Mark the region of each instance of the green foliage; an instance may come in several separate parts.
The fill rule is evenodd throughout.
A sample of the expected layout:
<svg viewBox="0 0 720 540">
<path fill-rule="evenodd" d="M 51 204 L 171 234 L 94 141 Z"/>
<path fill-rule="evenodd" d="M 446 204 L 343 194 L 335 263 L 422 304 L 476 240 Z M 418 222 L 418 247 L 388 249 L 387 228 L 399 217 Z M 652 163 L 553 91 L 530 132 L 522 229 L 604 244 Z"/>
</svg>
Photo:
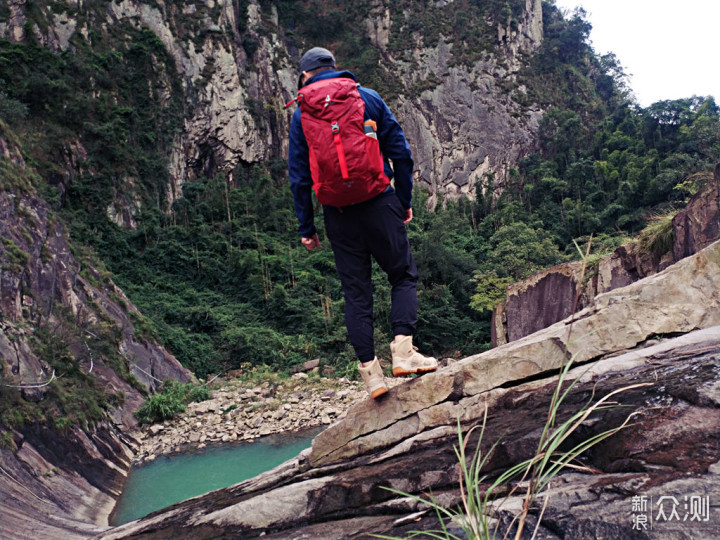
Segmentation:
<svg viewBox="0 0 720 540">
<path fill-rule="evenodd" d="M 7 262 L 7 266 L 5 268 L 15 273 L 21 273 L 23 269 L 30 259 L 30 255 L 19 247 L 12 239 L 0 236 L 4 249 L 3 255 Z"/>
<path fill-rule="evenodd" d="M 28 151 L 32 153 L 38 173 L 55 184 L 60 180 L 55 157 L 65 155 L 77 137 L 87 151 L 87 158 L 76 164 L 78 168 L 89 172 L 72 181 L 66 200 L 69 217 L 103 230 L 101 216 L 114 194 L 125 192 L 127 177 L 142 179 L 140 185 L 133 186 L 138 195 L 162 201 L 167 184 L 167 154 L 173 135 L 180 128 L 182 115 L 181 82 L 174 70 L 174 64 L 157 37 L 149 29 L 120 24 L 108 27 L 102 47 L 95 45 L 91 36 L 86 41 L 79 32 L 74 35 L 73 50 L 55 52 L 31 41 L 16 44 L 0 39 L 0 84 L 3 88 L 2 104 L 21 104 L 28 116 L 22 127 L 32 144 Z"/>
<path fill-rule="evenodd" d="M 3 431 L 0 435 L 0 448 L 11 451 L 13 452 L 17 450 L 17 446 L 15 442 L 14 437 L 12 433 L 8 431 Z"/>
<path fill-rule="evenodd" d="M 509 276 L 503 277 L 499 277 L 495 272 L 484 274 L 477 272 L 472 281 L 476 284 L 475 293 L 471 298 L 470 307 L 478 311 L 492 311 L 497 304 L 506 298 L 506 288 L 513 283 L 513 279 Z"/>
<path fill-rule="evenodd" d="M 70 418 L 65 417 L 61 416 L 62 417 L 57 417 L 52 419 L 53 425 L 57 431 L 66 431 L 72 427 L 74 423 Z"/>
<path fill-rule="evenodd" d="M 54 375 L 43 389 L 42 399 L 36 403 L 26 401 L 18 388 L 0 385 L 0 424 L 17 429 L 27 425 L 48 423 L 58 430 L 63 431 L 77 425 L 85 427 L 98 423 L 106 418 L 107 410 L 120 404 L 123 399 L 122 395 L 112 394 L 96 381 L 92 374 L 88 372 L 90 361 L 89 357 L 82 353 L 76 356 L 72 350 L 81 350 L 100 358 L 99 348 L 101 341 L 83 344 L 77 328 L 58 307 L 58 322 L 52 327 L 43 324 L 35 330 L 31 337 L 31 346 L 34 354 L 51 368 Z M 98 329 L 94 329 L 96 334 L 102 332 Z"/>
<path fill-rule="evenodd" d="M 88 362 L 84 367 L 81 363 L 85 358 L 76 358 L 70 350 L 71 343 L 77 343 L 72 328 L 59 325 L 52 329 L 45 327 L 38 328 L 33 337 L 33 351 L 54 369 L 57 376 L 56 380 L 50 384 L 43 405 L 47 407 L 46 419 L 52 418 L 58 427 L 57 420 L 64 428 L 70 425 L 85 425 L 97 423 L 105 418 L 107 409 L 111 406 L 112 397 L 87 371 Z"/>
<path fill-rule="evenodd" d="M 543 229 L 534 229 L 522 222 L 516 222 L 509 225 L 502 225 L 490 238 L 490 243 L 493 248 L 490 255 L 490 262 L 501 277 L 509 276 L 516 280 L 524 278 L 531 274 L 558 263 L 564 260 L 556 245 Z"/>
<path fill-rule="evenodd" d="M 0 190 L 4 191 L 20 193 L 30 193 L 33 191 L 32 182 L 32 176 L 27 174 L 27 172 L 4 156 L 0 158 Z M 0 131 L 0 136 L 5 134 Z M 2 127 L 1 122 L 0 127 Z"/>
<path fill-rule="evenodd" d="M 154 322 L 148 317 L 136 311 L 130 311 L 128 314 L 132 322 L 136 337 L 140 339 L 151 341 L 160 341 L 160 335 Z"/>
<path fill-rule="evenodd" d="M 184 411 L 188 403 L 205 401 L 211 397 L 210 391 L 205 385 L 197 386 L 190 383 L 182 383 L 172 380 L 165 380 L 162 385 L 160 392 L 147 398 L 142 407 L 137 410 L 135 414 L 141 424 L 154 423 L 172 419 L 178 414 Z"/>
<path fill-rule="evenodd" d="M 7 97 L 4 92 L 0 91 L 0 119 L 11 125 L 17 124 L 26 119 L 29 114 L 28 107 L 19 100 Z"/>
<path fill-rule="evenodd" d="M 145 317 L 131 315 L 140 335 L 151 335 L 163 342 L 183 363 L 201 377 L 235 368 L 247 363 L 283 371 L 316 356 L 340 372 L 354 372 L 354 355 L 349 347 L 344 326 L 342 293 L 329 246 L 309 254 L 299 243 L 289 190 L 268 174 L 279 166 L 271 161 L 266 167 L 238 168 L 232 175 L 236 179 L 231 185 L 222 175 L 183 184 L 183 196 L 173 205 L 171 216 L 140 216 L 141 229 L 133 233 L 114 229 L 97 248 L 121 286 Z M 423 209 L 427 195 L 416 193 L 416 218 L 410 226 L 410 236 L 421 273 L 420 294 L 421 327 L 416 341 L 440 354 L 479 353 L 489 340 L 489 319 L 469 308 L 472 286 L 468 280 L 488 245 L 472 228 L 472 204 L 448 204 L 446 209 L 431 213 Z M 374 284 L 378 351 L 387 355 L 387 344 L 391 339 L 389 318 L 390 288 L 381 271 L 376 269 Z"/>
<path fill-rule="evenodd" d="M 608 233 L 619 230 L 628 233 L 637 233 L 645 224 L 644 215 L 681 205 L 694 188 L 692 178 L 703 177 L 703 172 L 712 168 L 714 160 L 703 148 L 718 148 L 718 134 L 693 128 L 708 123 L 720 129 L 717 109 L 711 97 L 665 103 L 662 108 L 653 107 L 636 112 L 627 106 L 621 107 L 592 132 L 577 131 L 576 113 L 552 111 L 545 117 L 541 131 L 542 153 L 530 156 L 523 161 L 521 170 L 523 190 L 514 190 L 506 196 L 521 203 L 532 219 L 540 219 L 542 228 L 552 232 L 565 246 L 571 238 L 599 232 Z M 683 134 L 694 133 L 691 143 Z M 668 124 L 679 121 L 680 125 Z"/>
<path fill-rule="evenodd" d="M 136 411 L 136 415 L 141 424 L 159 422 L 173 418 L 178 414 L 185 411 L 186 405 L 184 400 L 168 394 L 163 393 L 151 396 L 141 408 Z"/>
</svg>

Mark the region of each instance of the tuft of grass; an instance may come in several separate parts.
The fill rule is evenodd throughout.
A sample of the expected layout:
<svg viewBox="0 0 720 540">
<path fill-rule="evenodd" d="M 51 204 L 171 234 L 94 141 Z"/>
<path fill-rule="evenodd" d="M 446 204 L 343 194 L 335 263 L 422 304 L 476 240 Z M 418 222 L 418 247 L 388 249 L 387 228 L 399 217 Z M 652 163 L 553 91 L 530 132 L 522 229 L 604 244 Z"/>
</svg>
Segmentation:
<svg viewBox="0 0 720 540">
<path fill-rule="evenodd" d="M 667 253 L 672 250 L 674 241 L 674 231 L 672 225 L 672 221 L 678 211 L 672 211 L 665 213 L 652 215 L 648 217 L 648 224 L 641 232 L 639 236 L 639 245 L 640 249 L 650 254 L 657 260 Z"/>
<path fill-rule="evenodd" d="M 283 384 L 288 381 L 290 377 L 287 372 L 280 372 L 273 370 L 273 368 L 265 364 L 253 366 L 247 362 L 240 365 L 240 369 L 243 370 L 240 380 L 246 383 L 257 385 L 261 385 L 266 383 L 272 386 Z"/>
<path fill-rule="evenodd" d="M 2 448 L 14 452 L 17 450 L 17 446 L 15 442 L 13 434 L 9 431 L 4 431 L 0 436 L 0 448 Z"/>
<path fill-rule="evenodd" d="M 65 432 L 74 426 L 74 421 L 70 418 L 63 416 L 52 418 L 52 422 L 56 430 L 61 432 Z"/>
<path fill-rule="evenodd" d="M 24 267 L 26 266 L 30 259 L 30 255 L 19 247 L 12 239 L 4 237 L 0 238 L 4 247 L 4 251 L 7 262 L 7 266 L 6 268 L 14 273 L 21 273 Z"/>
<path fill-rule="evenodd" d="M 3 157 L 0 160 L 0 190 L 22 194 L 23 193 L 33 193 L 33 184 L 30 176 L 25 168 L 12 162 L 10 159 Z"/>
</svg>

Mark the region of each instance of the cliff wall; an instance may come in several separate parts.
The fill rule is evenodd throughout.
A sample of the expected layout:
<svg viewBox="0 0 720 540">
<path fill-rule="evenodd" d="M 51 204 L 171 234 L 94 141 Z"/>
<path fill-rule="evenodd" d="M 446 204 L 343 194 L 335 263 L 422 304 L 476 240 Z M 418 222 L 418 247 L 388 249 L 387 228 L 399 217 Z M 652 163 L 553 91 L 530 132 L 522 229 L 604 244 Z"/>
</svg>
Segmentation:
<svg viewBox="0 0 720 540">
<path fill-rule="evenodd" d="M 0 37 L 22 42 L 30 31 L 39 42 L 54 50 L 73 50 L 77 42 L 92 41 L 93 31 L 122 32 L 123 25 L 149 29 L 159 38 L 172 59 L 183 90 L 184 117 L 181 130 L 173 136 L 169 167 L 168 204 L 181 195 L 180 184 L 199 176 L 212 176 L 222 171 L 231 182 L 237 165 L 246 166 L 287 157 L 287 136 L 290 114 L 283 106 L 297 91 L 297 68 L 301 49 L 314 45 L 296 43 L 280 23 L 276 5 L 264 6 L 258 1 L 210 0 L 182 5 L 161 1 L 149 3 L 132 0 L 90 3 L 77 0 L 56 3 L 54 10 L 38 5 L 32 8 L 43 12 L 44 24 L 33 24 L 27 14 L 28 5 L 21 0 L 9 2 L 10 17 L 0 24 Z M 543 110 L 534 104 L 519 105 L 526 90 L 517 84 L 517 75 L 527 55 L 541 46 L 543 33 L 541 0 L 525 0 L 518 20 L 497 23 L 492 49 L 471 62 L 457 62 L 460 44 L 441 36 L 437 43 L 426 44 L 419 32 L 408 27 L 416 14 L 389 1 L 372 1 L 365 24 L 372 43 L 378 48 L 379 61 L 399 94 L 390 102 L 410 141 L 416 164 L 416 180 L 431 191 L 430 205 L 439 198 L 474 197 L 476 186 L 501 190 L 511 167 L 536 148 L 535 137 Z M 107 208 L 118 224 L 132 227 L 141 201 L 132 197 L 117 197 Z M 391 29 L 401 32 L 407 46 L 402 52 L 388 46 Z M 449 3 L 421 8 L 429 10 L 456 9 Z M 171 81 L 166 81 L 167 99 L 172 99 Z M 507 88 L 517 87 L 512 98 Z"/>
<path fill-rule="evenodd" d="M 128 472 L 136 442 L 129 434 L 137 424 L 133 414 L 147 393 L 155 391 L 163 379 L 190 380 L 191 374 L 164 348 L 135 329 L 143 317 L 90 253 L 71 243 L 61 222 L 33 187 L 36 175 L 0 122 L 0 162 L 2 169 L 0 196 L 0 262 L 0 396 L 2 400 L 0 458 L 2 481 L 0 523 L 2 538 L 65 538 L 76 535 L 89 536 L 105 526 Z"/>
</svg>

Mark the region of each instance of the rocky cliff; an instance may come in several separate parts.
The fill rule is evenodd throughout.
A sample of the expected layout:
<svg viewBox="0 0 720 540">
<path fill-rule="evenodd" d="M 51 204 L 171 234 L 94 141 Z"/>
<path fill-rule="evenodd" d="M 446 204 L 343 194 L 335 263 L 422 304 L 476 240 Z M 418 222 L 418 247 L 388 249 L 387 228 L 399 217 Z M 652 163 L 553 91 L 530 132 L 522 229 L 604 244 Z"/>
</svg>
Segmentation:
<svg viewBox="0 0 720 540">
<path fill-rule="evenodd" d="M 535 137 L 542 112 L 538 106 L 520 107 L 501 86 L 516 83 L 515 73 L 521 68 L 521 57 L 537 49 L 542 41 L 542 8 L 540 0 L 526 0 L 522 19 L 515 30 L 498 24 L 497 54 L 488 55 L 471 65 L 454 63 L 451 52 L 460 45 L 441 40 L 435 47 L 418 46 L 412 50 L 412 60 L 396 58 L 387 51 L 382 40 L 378 43 L 387 57 L 392 72 L 404 85 L 402 105 L 397 112 L 414 152 L 417 179 L 430 187 L 432 202 L 439 194 L 451 200 L 464 196 L 474 196 L 476 187 L 480 186 L 487 174 L 496 178 L 501 188 L 510 169 L 535 148 Z M 433 85 L 417 94 L 413 89 L 425 81 L 436 81 Z M 385 6 L 386 18 L 400 17 Z"/>
<path fill-rule="evenodd" d="M 256 1 L 212 0 L 183 4 L 128 0 L 90 3 L 70 0 L 47 6 L 32 4 L 32 19 L 27 13 L 31 6 L 23 0 L 9 1 L 7 21 L 0 21 L 0 36 L 19 42 L 31 36 L 52 50 L 68 50 L 91 41 L 98 31 L 129 36 L 127 25 L 134 29 L 149 28 L 160 40 L 174 62 L 171 71 L 157 65 L 157 73 L 176 72 L 182 87 L 184 117 L 181 129 L 175 134 L 170 148 L 168 204 L 181 195 L 180 183 L 223 171 L 232 183 L 235 168 L 286 157 L 289 114 L 283 107 L 297 89 L 297 65 L 303 45 L 287 35 L 293 30 L 280 24 L 277 6 Z M 378 51 L 380 64 L 395 89 L 396 96 L 390 100 L 414 150 L 417 179 L 432 191 L 431 204 L 440 193 L 447 197 L 474 196 L 476 185 L 489 174 L 501 188 L 509 169 L 535 148 L 535 134 L 543 111 L 534 104 L 519 105 L 525 90 L 516 83 L 525 56 L 541 46 L 543 32 L 541 0 L 516 1 L 520 14 L 506 21 L 486 20 L 492 38 L 486 54 L 473 53 L 472 60 L 459 62 L 463 45 L 443 36 L 428 43 L 414 22 L 417 6 L 400 9 L 395 3 L 377 0 L 369 4 L 364 22 L 369 38 Z M 133 227 L 140 203 L 137 198 L 118 195 L 107 209 L 120 225 Z M 452 15 L 456 9 L 452 2 L 424 5 L 424 17 L 431 19 Z M 407 46 L 400 50 L 390 47 L 391 31 L 401 35 Z M 171 80 L 165 80 L 165 100 L 174 100 Z M 506 90 L 518 86 L 515 98 Z"/>
<path fill-rule="evenodd" d="M 714 502 L 720 495 L 720 372 L 717 367 L 720 353 L 720 243 L 716 243 L 648 278 L 600 295 L 583 311 L 546 329 L 393 388 L 384 400 L 363 402 L 315 438 L 311 449 L 276 469 L 244 483 L 197 497 L 100 535 L 104 539 L 177 537 L 190 534 L 195 538 L 365 538 L 373 534 L 395 534 L 438 527 L 437 517 L 422 504 L 382 489 L 386 486 L 417 495 L 430 492 L 447 506 L 459 503 L 457 459 L 452 448 L 457 442 L 456 421 L 466 429 L 480 421 L 488 410 L 484 440 L 473 440 L 470 451 L 479 444 L 490 455 L 483 471 L 489 479 L 534 455 L 560 368 L 571 358 L 574 364 L 565 381 L 567 395 L 557 419 L 561 422 L 592 401 L 619 390 L 612 398 L 621 405 L 597 410 L 580 424 L 575 443 L 619 426 L 630 417 L 632 423 L 582 456 L 578 468 L 566 469 L 553 479 L 541 505 L 531 507 L 528 523 L 531 532 L 538 519 L 541 538 L 710 538 L 716 533 L 720 515 Z M 493 515 L 503 530 L 520 508 L 520 496 L 504 499 L 505 491 L 496 502 Z"/>
<path fill-rule="evenodd" d="M 2 503 L 0 507 L 0 524 L 3 538 L 65 538 L 76 534 L 89 535 L 105 524 L 122 488 L 136 443 L 128 434 L 137 423 L 132 414 L 148 392 L 154 391 L 163 379 L 190 380 L 191 375 L 161 345 L 136 331 L 143 318 L 94 257 L 69 241 L 65 228 L 33 186 L 36 173 L 27 164 L 0 122 L 0 163 L 2 167 L 2 187 L 0 191 L 0 262 L 0 395 L 2 399 L 0 459 L 2 478 Z"/>
</svg>

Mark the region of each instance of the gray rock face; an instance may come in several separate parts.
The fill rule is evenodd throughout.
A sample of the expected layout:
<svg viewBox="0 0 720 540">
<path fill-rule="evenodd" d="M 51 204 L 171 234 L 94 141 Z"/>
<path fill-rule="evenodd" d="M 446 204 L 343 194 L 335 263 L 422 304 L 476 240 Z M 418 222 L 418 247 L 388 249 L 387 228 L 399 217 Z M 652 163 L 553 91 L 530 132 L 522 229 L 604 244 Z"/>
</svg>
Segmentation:
<svg viewBox="0 0 720 540">
<path fill-rule="evenodd" d="M 520 159 L 535 149 L 535 136 L 542 113 L 539 107 L 531 106 L 524 110 L 499 86 L 514 83 L 522 63 L 521 58 L 539 47 L 543 38 L 541 1 L 527 0 L 523 19 L 516 30 L 498 26 L 498 55 L 490 55 L 470 66 L 453 64 L 451 54 L 454 44 L 442 41 L 435 47 L 419 46 L 413 51 L 413 63 L 392 58 L 391 70 L 407 88 L 397 115 L 413 150 L 416 168 L 416 179 L 430 188 L 430 205 L 437 203 L 439 194 L 446 200 L 474 197 L 476 188 L 482 185 L 486 175 L 492 174 L 499 195 L 509 171 Z M 429 80 L 437 83 L 416 95 L 412 90 L 413 86 L 423 86 Z M 385 12 L 390 20 L 393 12 Z"/>
<path fill-rule="evenodd" d="M 2 500 L 0 511 L 3 538 L 23 540 L 81 538 L 94 536 L 107 528 L 108 518 L 121 492 L 131 461 L 135 441 L 111 425 L 104 424 L 86 432 L 76 427 L 62 438 L 46 430 L 35 429 L 24 434 L 14 433 L 18 450 L 14 453 L 4 448 L 0 450 L 0 465 L 3 469 Z"/>
<path fill-rule="evenodd" d="M 713 177 L 672 220 L 674 239 L 672 250 L 658 258 L 635 243 L 619 246 L 612 254 L 601 259 L 595 268 L 586 270 L 587 279 L 581 280 L 582 264 L 577 262 L 562 264 L 507 287 L 507 300 L 496 307 L 493 313 L 493 345 L 497 346 L 531 334 L 569 316 L 577 302 L 578 309 L 586 306 L 595 295 L 623 287 L 660 271 L 672 264 L 701 250 L 720 238 L 720 164 Z"/>
<path fill-rule="evenodd" d="M 99 535 L 102 539 L 191 537 L 342 538 L 366 538 L 373 534 L 401 535 L 412 529 L 426 530 L 438 526 L 435 515 L 417 502 L 386 491 L 384 486 L 420 495 L 429 491 L 446 506 L 459 503 L 458 464 L 453 448 L 458 419 L 465 430 L 479 422 L 488 407 L 484 440 L 470 437 L 469 452 L 497 443 L 484 468 L 488 479 L 534 455 L 560 368 L 572 357 L 577 367 L 569 370 L 565 384 L 568 391 L 557 418 L 561 423 L 589 402 L 617 391 L 613 398 L 623 406 L 598 409 L 581 424 L 570 445 L 619 426 L 630 416 L 633 422 L 583 455 L 580 462 L 586 471 L 566 470 L 553 479 L 539 529 L 541 538 L 711 538 L 715 533 L 720 517 L 717 507 L 704 504 L 720 496 L 720 369 L 720 313 L 717 295 L 706 294 L 720 288 L 720 242 L 642 281 L 598 296 L 593 304 L 573 317 L 539 332 L 393 388 L 384 400 L 363 401 L 314 439 L 312 448 L 277 468 L 251 480 L 195 498 Z M 494 515 L 503 531 L 521 505 L 517 496 L 495 500 Z M 541 508 L 533 506 L 526 529 L 530 537 Z M 644 519 L 657 536 L 632 529 Z M 680 519 L 669 518 L 671 497 L 675 498 Z M 690 500 L 697 504 L 692 515 Z"/>
<path fill-rule="evenodd" d="M 582 262 L 573 262 L 554 267 L 534 275 L 530 278 L 514 284 L 508 287 L 505 308 L 507 332 L 507 341 L 513 341 L 547 327 L 571 315 L 574 308 L 581 307 L 576 305 L 578 298 L 577 292 L 581 284 Z M 536 309 L 532 312 L 527 306 L 531 306 Z"/>
</svg>

